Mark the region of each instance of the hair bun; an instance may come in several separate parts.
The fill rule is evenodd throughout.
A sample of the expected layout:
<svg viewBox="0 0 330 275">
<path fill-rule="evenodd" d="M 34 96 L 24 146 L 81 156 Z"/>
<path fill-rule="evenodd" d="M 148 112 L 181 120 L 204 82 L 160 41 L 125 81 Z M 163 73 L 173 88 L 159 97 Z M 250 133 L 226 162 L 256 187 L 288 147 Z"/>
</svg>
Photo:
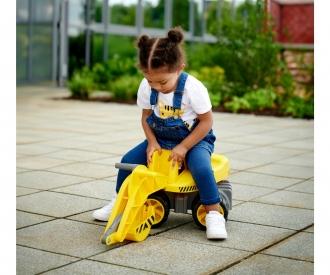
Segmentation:
<svg viewBox="0 0 330 275">
<path fill-rule="evenodd" d="M 141 48 L 145 46 L 147 45 L 145 44 L 147 44 L 149 40 L 149 36 L 145 35 L 143 35 L 138 39 L 138 43 L 137 44 L 139 48 Z"/>
<path fill-rule="evenodd" d="M 177 44 L 181 42 L 182 42 L 182 41 L 184 37 L 183 33 L 181 28 L 177 27 L 175 28 L 174 28 L 168 31 L 168 39 L 172 42 Z"/>
</svg>

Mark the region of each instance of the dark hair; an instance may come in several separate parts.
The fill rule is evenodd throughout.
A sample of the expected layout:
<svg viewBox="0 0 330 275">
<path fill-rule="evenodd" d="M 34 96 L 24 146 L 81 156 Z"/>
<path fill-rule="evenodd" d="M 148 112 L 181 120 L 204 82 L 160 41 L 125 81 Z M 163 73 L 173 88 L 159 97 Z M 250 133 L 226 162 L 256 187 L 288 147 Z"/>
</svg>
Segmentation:
<svg viewBox="0 0 330 275">
<path fill-rule="evenodd" d="M 182 29 L 180 27 L 176 27 L 169 30 L 166 37 L 160 38 L 150 38 L 149 36 L 145 35 L 140 36 L 137 42 L 137 44 L 139 51 L 139 65 L 140 69 L 144 70 L 155 69 L 163 67 L 167 67 L 169 71 L 173 71 L 177 69 L 181 64 L 185 62 L 185 55 L 182 46 L 183 39 L 184 37 Z"/>
</svg>

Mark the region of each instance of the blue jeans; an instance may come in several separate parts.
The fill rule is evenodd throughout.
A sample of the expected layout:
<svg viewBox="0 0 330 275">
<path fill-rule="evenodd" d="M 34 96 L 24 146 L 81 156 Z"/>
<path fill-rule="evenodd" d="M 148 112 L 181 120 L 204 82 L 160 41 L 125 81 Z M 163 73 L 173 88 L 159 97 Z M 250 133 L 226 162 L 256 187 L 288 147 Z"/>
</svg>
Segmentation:
<svg viewBox="0 0 330 275">
<path fill-rule="evenodd" d="M 186 156 L 186 163 L 199 190 L 200 198 L 202 204 L 206 205 L 210 205 L 215 204 L 220 202 L 220 196 L 211 166 L 211 160 L 210 162 L 211 153 L 203 146 L 199 146 L 198 144 L 191 148 L 188 152 Z M 133 163 L 138 164 L 147 165 L 147 156 L 146 151 L 148 144 L 147 139 L 132 149 L 124 155 L 121 161 L 123 163 Z M 116 192 L 118 193 L 122 184 L 126 178 L 131 172 L 129 171 L 119 170 L 117 179 Z"/>
</svg>

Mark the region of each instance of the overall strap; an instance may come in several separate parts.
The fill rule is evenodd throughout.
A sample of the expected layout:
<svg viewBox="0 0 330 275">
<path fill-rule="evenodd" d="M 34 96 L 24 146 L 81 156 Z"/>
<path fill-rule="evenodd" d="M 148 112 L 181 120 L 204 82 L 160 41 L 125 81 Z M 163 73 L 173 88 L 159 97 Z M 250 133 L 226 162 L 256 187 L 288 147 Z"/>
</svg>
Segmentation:
<svg viewBox="0 0 330 275">
<path fill-rule="evenodd" d="M 186 80 L 188 76 L 188 74 L 184 72 L 182 72 L 179 77 L 178 82 L 176 89 L 174 93 L 173 100 L 173 108 L 176 109 L 181 109 L 181 104 L 184 88 Z M 158 98 L 158 91 L 153 88 L 151 88 L 150 101 L 150 105 L 154 106 L 157 104 Z"/>
<path fill-rule="evenodd" d="M 173 108 L 176 109 L 181 109 L 181 105 L 183 93 L 185 85 L 186 80 L 188 76 L 188 74 L 184 72 L 182 72 L 179 77 L 178 82 L 176 89 L 174 93 L 173 102 Z"/>
<path fill-rule="evenodd" d="M 150 103 L 150 105 L 155 106 L 157 104 L 158 98 L 158 91 L 152 88 L 151 88 Z"/>
</svg>

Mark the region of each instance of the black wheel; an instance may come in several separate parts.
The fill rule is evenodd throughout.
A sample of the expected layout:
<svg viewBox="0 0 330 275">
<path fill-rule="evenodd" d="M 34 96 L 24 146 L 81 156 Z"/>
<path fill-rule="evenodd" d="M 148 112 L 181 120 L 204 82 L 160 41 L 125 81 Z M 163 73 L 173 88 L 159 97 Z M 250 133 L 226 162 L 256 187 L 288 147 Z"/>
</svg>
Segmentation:
<svg viewBox="0 0 330 275">
<path fill-rule="evenodd" d="M 206 212 L 205 208 L 202 204 L 200 200 L 199 196 L 196 196 L 192 203 L 192 214 L 194 221 L 201 229 L 205 230 L 206 228 L 206 221 L 205 223 Z M 220 204 L 220 212 L 224 217 L 226 221 L 228 216 L 228 211 L 225 206 L 221 201 Z"/>
<path fill-rule="evenodd" d="M 167 221 L 169 213 L 170 208 L 169 207 L 170 204 L 167 195 L 163 192 L 157 192 L 149 196 L 146 202 L 149 205 L 153 206 L 155 209 L 155 219 L 152 228 L 156 228 L 160 227 L 163 223 Z"/>
</svg>

